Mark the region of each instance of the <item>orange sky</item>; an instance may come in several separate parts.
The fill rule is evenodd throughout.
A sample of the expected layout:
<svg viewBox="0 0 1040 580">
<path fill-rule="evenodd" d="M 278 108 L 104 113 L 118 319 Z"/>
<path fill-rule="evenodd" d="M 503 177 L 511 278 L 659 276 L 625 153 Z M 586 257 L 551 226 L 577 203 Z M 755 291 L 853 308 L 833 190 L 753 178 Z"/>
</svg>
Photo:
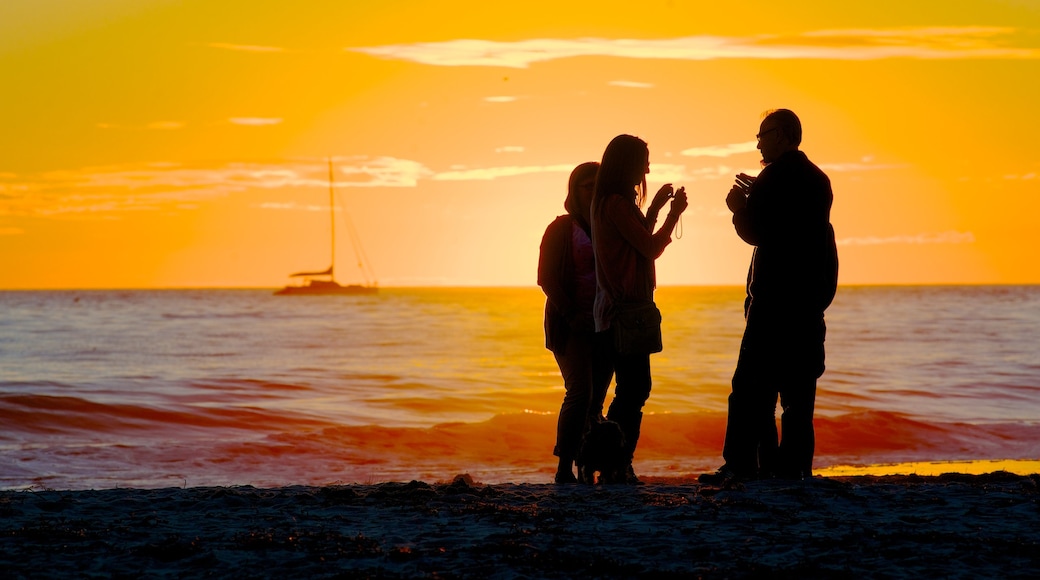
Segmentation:
<svg viewBox="0 0 1040 580">
<path fill-rule="evenodd" d="M 833 180 L 842 283 L 1040 283 L 1036 236 L 1040 219 L 1040 3 L 1023 1 L 834 3 L 828 2 L 603 2 L 308 1 L 299 3 L 228 0 L 5 0 L 0 7 L 0 128 L 0 288 L 281 286 L 290 272 L 328 267 L 327 156 L 335 158 L 338 206 L 350 214 L 382 285 L 534 285 L 538 245 L 545 227 L 562 209 L 567 174 L 579 162 L 597 159 L 614 134 L 635 133 L 651 143 L 651 189 L 667 181 L 685 185 L 692 198 L 682 232 L 658 263 L 660 284 L 741 284 L 751 250 L 734 235 L 723 201 L 734 173 L 758 169 L 753 140 L 763 110 L 788 107 L 800 114 L 806 132 L 802 148 Z M 337 250 L 339 281 L 353 282 L 353 252 L 340 211 Z"/>
</svg>

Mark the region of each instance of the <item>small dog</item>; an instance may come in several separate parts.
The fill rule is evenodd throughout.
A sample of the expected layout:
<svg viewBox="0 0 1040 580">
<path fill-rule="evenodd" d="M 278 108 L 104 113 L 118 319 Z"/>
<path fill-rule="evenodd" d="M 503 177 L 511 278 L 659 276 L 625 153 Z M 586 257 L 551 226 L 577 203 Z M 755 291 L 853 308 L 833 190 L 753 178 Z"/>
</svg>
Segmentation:
<svg viewBox="0 0 1040 580">
<path fill-rule="evenodd" d="M 625 448 L 625 437 L 619 425 L 600 416 L 591 422 L 586 432 L 576 461 L 578 482 L 586 484 L 605 483 L 622 483 L 626 481 L 628 464 Z"/>
</svg>

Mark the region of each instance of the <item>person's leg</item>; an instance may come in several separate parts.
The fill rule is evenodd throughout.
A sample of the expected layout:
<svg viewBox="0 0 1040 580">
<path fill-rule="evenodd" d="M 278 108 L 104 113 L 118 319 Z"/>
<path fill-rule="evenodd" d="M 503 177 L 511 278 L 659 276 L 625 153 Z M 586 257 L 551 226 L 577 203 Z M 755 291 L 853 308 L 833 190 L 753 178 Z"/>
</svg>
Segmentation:
<svg viewBox="0 0 1040 580">
<path fill-rule="evenodd" d="M 630 461 L 635 451 L 640 433 L 642 415 L 641 411 L 650 394 L 651 382 L 649 355 L 639 355 L 629 356 L 615 355 L 614 360 L 615 382 L 615 396 L 608 410 L 607 418 L 618 423 L 625 437 L 627 459 Z"/>
<path fill-rule="evenodd" d="M 778 475 L 782 477 L 799 479 L 811 476 L 815 442 L 813 421 L 816 390 L 816 378 L 793 379 L 781 389 L 781 406 L 783 410 L 781 418 L 781 436 Z"/>
<path fill-rule="evenodd" d="M 598 420 L 603 414 L 603 409 L 607 392 L 614 374 L 614 366 L 612 358 L 612 337 L 610 331 L 594 334 L 592 345 L 591 363 L 592 367 L 592 393 L 588 411 L 588 416 L 590 421 Z"/>
<path fill-rule="evenodd" d="M 758 478 L 770 478 L 774 476 L 779 465 L 779 436 L 777 428 L 775 413 L 778 393 L 770 389 L 768 393 L 763 393 L 761 403 L 763 407 L 759 414 L 757 442 Z"/>
<path fill-rule="evenodd" d="M 557 480 L 569 480 L 573 478 L 572 466 L 578 453 L 588 417 L 588 410 L 592 395 L 592 336 L 574 332 L 570 337 L 562 353 L 554 353 L 564 380 L 565 393 L 558 420 L 556 446 L 553 453 L 559 457 Z"/>
<path fill-rule="evenodd" d="M 757 478 L 762 470 L 770 470 L 777 447 L 777 437 L 775 421 L 776 392 L 769 385 L 768 375 L 769 361 L 744 337 L 732 383 L 732 391 L 729 399 L 726 435 L 723 449 L 724 469 L 739 477 L 746 478 Z"/>
<path fill-rule="evenodd" d="M 811 476 L 815 444 L 815 438 L 813 422 L 817 384 L 817 379 L 823 374 L 825 366 L 825 349 L 826 325 L 821 317 L 802 321 L 791 325 L 792 331 L 786 344 L 788 348 L 784 355 L 785 362 L 780 392 L 780 400 L 782 409 L 781 426 L 781 437 L 778 476 L 798 479 Z"/>
</svg>

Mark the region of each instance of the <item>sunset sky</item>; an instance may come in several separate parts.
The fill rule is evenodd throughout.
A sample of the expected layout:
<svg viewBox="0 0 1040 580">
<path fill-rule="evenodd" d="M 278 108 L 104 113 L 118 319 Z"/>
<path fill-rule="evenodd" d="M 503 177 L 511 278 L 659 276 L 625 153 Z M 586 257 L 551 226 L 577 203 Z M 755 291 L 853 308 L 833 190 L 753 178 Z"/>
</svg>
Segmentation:
<svg viewBox="0 0 1040 580">
<path fill-rule="evenodd" d="M 658 262 L 659 284 L 741 284 L 751 251 L 733 232 L 724 200 L 735 172 L 760 170 L 753 139 L 763 111 L 784 106 L 801 115 L 805 133 L 802 149 L 831 176 L 843 284 L 972 283 L 1040 283 L 1040 2 L 1034 0 L 813 2 L 541 1 L 3 0 L 0 14 L 0 288 L 278 287 L 291 272 L 329 266 L 327 159 L 332 156 L 337 180 L 337 273 L 341 283 L 358 280 L 346 219 L 354 222 L 380 286 L 534 285 L 540 235 L 562 208 L 568 173 L 577 163 L 599 159 L 607 142 L 620 132 L 638 135 L 651 144 L 651 190 L 668 181 L 686 187 L 691 201 L 678 238 Z"/>
</svg>

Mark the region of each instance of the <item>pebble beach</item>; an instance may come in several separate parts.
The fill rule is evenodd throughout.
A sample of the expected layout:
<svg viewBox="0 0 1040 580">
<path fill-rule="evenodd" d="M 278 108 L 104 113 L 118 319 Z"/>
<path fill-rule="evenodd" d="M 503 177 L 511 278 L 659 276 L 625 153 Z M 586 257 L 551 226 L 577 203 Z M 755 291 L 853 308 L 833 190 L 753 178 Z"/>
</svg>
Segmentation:
<svg viewBox="0 0 1040 580">
<path fill-rule="evenodd" d="M 525 484 L 484 484 L 463 473 L 450 482 L 390 482 L 366 485 L 292 486 L 275 488 L 221 487 L 0 492 L 0 567 L 7 578 L 142 577 L 289 578 L 911 578 L 1032 578 L 1040 574 L 1040 476 L 996 472 L 982 475 L 816 477 L 803 481 L 756 481 L 717 486 L 699 485 L 694 477 L 650 478 L 641 486 Z"/>
</svg>

